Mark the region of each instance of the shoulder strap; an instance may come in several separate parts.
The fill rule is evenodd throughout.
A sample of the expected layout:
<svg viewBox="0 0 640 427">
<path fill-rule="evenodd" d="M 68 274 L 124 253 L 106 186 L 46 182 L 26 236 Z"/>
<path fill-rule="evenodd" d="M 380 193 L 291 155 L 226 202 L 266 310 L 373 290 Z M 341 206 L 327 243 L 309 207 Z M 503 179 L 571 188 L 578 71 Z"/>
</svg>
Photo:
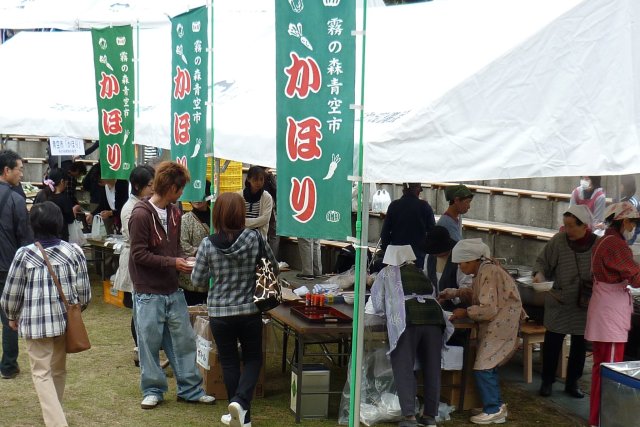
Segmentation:
<svg viewBox="0 0 640 427">
<path fill-rule="evenodd" d="M 42 254 L 45 262 L 47 266 L 49 273 L 54 281 L 57 288 L 59 294 L 66 308 L 69 304 L 65 296 L 61 286 L 60 282 L 51 265 L 48 257 L 45 251 L 40 242 L 35 242 L 35 244 L 38 248 Z"/>
</svg>

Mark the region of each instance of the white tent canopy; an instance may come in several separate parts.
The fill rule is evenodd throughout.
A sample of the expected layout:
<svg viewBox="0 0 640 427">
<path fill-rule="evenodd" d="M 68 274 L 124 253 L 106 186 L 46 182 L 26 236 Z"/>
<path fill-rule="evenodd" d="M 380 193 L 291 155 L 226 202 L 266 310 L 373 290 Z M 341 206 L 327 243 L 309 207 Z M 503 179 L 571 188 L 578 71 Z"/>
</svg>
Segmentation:
<svg viewBox="0 0 640 427">
<path fill-rule="evenodd" d="M 633 36 L 637 37 L 638 7 L 630 0 L 587 0 L 575 7 L 579 0 L 441 0 L 421 4 L 368 9 L 365 108 L 365 181 L 375 182 L 484 179 L 508 177 L 604 174 L 631 172 L 640 155 L 637 142 L 636 85 L 632 75 L 635 63 Z M 11 101 L 0 104 L 0 133 L 98 138 L 90 33 L 72 33 L 20 33 L 0 48 L 0 64 L 11 64 L 0 69 L 0 96 Z M 257 8 L 241 11 L 220 7 L 215 10 L 214 133 L 216 156 L 271 166 L 275 166 L 275 90 L 273 9 Z M 169 143 L 170 62 L 168 25 L 160 25 L 156 30 L 140 30 L 140 116 L 136 123 L 136 143 L 167 148 Z M 0 12 L 0 27 L 9 26 Z"/>
</svg>

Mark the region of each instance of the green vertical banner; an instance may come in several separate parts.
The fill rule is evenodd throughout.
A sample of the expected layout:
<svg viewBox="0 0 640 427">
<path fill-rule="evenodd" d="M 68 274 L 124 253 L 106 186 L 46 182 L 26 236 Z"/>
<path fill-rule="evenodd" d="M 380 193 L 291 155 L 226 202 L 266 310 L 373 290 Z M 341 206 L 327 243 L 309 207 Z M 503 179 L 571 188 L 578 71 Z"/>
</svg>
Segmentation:
<svg viewBox="0 0 640 427">
<path fill-rule="evenodd" d="M 280 1 L 276 2 L 276 67 L 277 111 L 278 235 L 344 240 L 351 235 L 351 184 L 347 177 L 352 173 L 354 136 L 354 110 L 349 107 L 355 103 L 355 38 L 351 33 L 355 28 L 355 0 Z"/>
<path fill-rule="evenodd" d="M 172 82 L 171 105 L 171 158 L 184 166 L 190 171 L 191 179 L 184 190 L 181 200 L 188 201 L 200 201 L 204 198 L 206 175 L 206 148 L 208 85 L 209 74 L 208 67 L 208 22 L 207 7 L 203 6 L 172 18 Z"/>
<path fill-rule="evenodd" d="M 99 120 L 99 137 L 101 177 L 109 179 L 123 179 L 128 180 L 135 161 L 134 137 L 135 133 L 134 107 L 135 91 L 135 66 L 133 52 L 133 32 L 131 26 L 119 26 L 100 29 L 91 29 L 92 36 L 96 85 L 97 105 Z"/>
</svg>

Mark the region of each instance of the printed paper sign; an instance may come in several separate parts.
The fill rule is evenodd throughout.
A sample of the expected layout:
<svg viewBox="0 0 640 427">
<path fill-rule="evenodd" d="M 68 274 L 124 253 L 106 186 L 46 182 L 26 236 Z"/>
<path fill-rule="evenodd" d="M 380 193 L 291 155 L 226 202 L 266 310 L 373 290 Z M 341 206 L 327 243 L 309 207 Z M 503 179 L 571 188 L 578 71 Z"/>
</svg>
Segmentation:
<svg viewBox="0 0 640 427">
<path fill-rule="evenodd" d="M 54 155 L 64 156 L 85 155 L 84 140 L 75 138 L 63 137 L 49 137 L 51 154 Z"/>
</svg>

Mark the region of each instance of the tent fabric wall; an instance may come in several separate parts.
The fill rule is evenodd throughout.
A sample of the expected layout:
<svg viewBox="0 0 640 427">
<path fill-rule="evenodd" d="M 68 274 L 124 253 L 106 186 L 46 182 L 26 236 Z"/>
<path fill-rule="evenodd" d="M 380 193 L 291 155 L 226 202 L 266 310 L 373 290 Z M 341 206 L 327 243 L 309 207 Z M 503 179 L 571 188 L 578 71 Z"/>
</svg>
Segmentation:
<svg viewBox="0 0 640 427">
<path fill-rule="evenodd" d="M 637 70 L 638 6 L 631 0 L 482 0 L 443 0 L 418 4 L 368 10 L 365 106 L 365 143 L 364 180 L 370 182 L 485 179 L 536 176 L 631 173 L 638 163 L 637 114 L 638 87 L 632 71 Z M 0 106 L 0 133 L 97 138 L 97 131 L 90 38 L 86 32 L 67 33 L 20 33 L 0 48 L 0 92 L 4 101 Z M 216 156 L 275 167 L 275 89 L 273 9 L 252 6 L 240 12 L 230 7 L 215 8 L 214 136 Z M 136 128 L 135 143 L 169 148 L 170 58 L 161 47 L 169 44 L 168 26 L 160 26 L 153 30 L 140 30 L 140 114 Z"/>
</svg>

